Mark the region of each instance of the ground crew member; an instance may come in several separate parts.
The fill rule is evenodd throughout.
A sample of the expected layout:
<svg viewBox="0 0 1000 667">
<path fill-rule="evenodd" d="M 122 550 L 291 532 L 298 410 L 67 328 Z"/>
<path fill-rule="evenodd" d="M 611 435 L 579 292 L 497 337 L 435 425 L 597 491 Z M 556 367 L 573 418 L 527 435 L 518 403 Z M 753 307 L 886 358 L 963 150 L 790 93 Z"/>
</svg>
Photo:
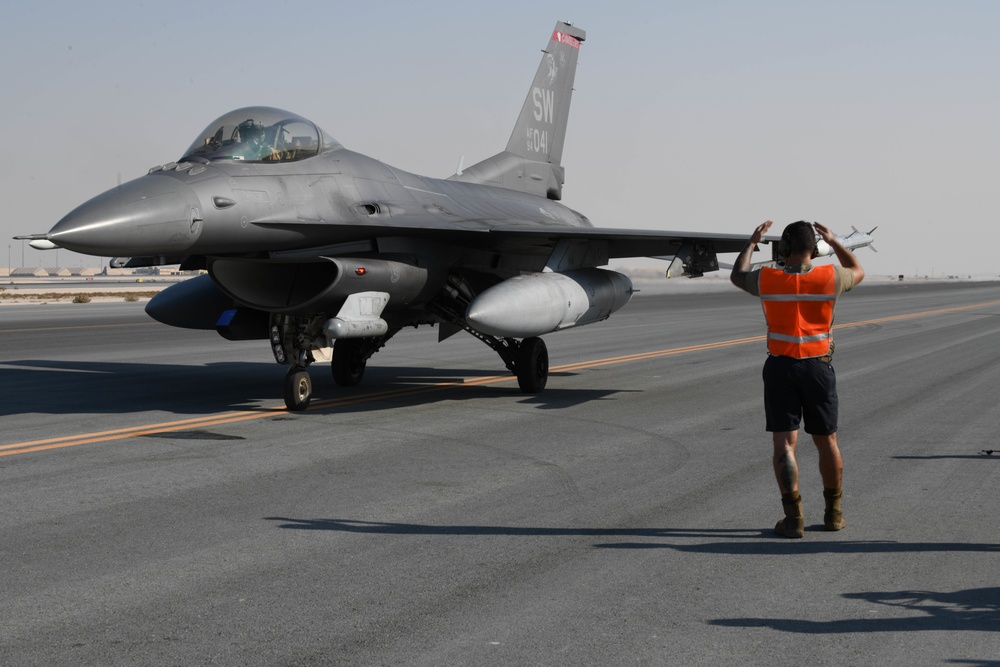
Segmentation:
<svg viewBox="0 0 1000 667">
<path fill-rule="evenodd" d="M 842 460 L 837 440 L 838 401 L 835 376 L 831 361 L 833 353 L 832 328 L 835 303 L 840 294 L 851 289 L 864 279 L 864 271 L 854 254 L 842 245 L 827 228 L 820 224 L 801 221 L 788 225 L 782 235 L 778 253 L 785 264 L 751 271 L 751 254 L 773 222 L 767 221 L 756 228 L 738 258 L 731 274 L 733 284 L 761 299 L 768 330 L 768 356 L 763 369 L 766 427 L 773 437 L 773 467 L 781 494 L 784 517 L 775 527 L 776 534 L 789 538 L 803 538 L 804 522 L 795 455 L 800 420 L 817 447 L 825 501 L 824 528 L 833 531 L 844 529 L 846 523 L 841 512 Z M 832 247 L 841 266 L 829 265 L 815 266 L 810 261 L 816 254 L 816 233 Z"/>
</svg>

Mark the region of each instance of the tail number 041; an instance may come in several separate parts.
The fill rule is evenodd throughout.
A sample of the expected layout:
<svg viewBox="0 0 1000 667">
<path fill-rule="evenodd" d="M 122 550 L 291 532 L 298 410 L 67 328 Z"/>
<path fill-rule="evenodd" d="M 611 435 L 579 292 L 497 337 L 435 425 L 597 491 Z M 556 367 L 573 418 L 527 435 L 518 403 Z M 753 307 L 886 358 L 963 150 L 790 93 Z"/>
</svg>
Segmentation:
<svg viewBox="0 0 1000 667">
<path fill-rule="evenodd" d="M 548 154 L 548 132 L 545 130 L 540 130 L 528 127 L 527 130 L 527 150 L 544 154 Z"/>
</svg>

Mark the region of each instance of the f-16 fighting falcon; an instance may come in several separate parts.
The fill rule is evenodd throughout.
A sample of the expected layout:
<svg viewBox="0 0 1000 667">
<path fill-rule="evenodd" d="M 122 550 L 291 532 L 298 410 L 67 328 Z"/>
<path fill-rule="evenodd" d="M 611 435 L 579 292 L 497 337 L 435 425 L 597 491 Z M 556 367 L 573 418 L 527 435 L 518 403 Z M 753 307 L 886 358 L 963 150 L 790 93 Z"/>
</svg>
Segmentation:
<svg viewBox="0 0 1000 667">
<path fill-rule="evenodd" d="M 628 302 L 634 290 L 627 276 L 603 268 L 611 258 L 661 256 L 671 260 L 667 276 L 697 276 L 719 268 L 717 253 L 741 251 L 746 235 L 595 228 L 585 216 L 561 204 L 564 173 L 561 161 L 578 55 L 586 32 L 559 21 L 551 35 L 506 149 L 444 180 L 414 175 L 348 149 L 307 119 L 273 107 L 248 107 L 227 113 L 208 125 L 179 159 L 95 197 L 66 215 L 48 233 L 25 236 L 35 248 L 63 248 L 90 255 L 113 257 L 113 268 L 178 264 L 185 270 L 204 269 L 206 274 L 169 287 L 147 303 L 147 313 L 170 326 L 214 330 L 229 340 L 267 339 L 277 363 L 289 365 L 283 392 L 289 410 L 305 410 L 313 392 L 309 364 L 329 361 L 336 384 L 349 387 L 361 382 L 368 360 L 404 327 L 438 324 L 440 342 L 463 330 L 492 347 L 528 394 L 543 391 L 548 377 L 548 352 L 541 335 L 604 320 Z"/>
</svg>

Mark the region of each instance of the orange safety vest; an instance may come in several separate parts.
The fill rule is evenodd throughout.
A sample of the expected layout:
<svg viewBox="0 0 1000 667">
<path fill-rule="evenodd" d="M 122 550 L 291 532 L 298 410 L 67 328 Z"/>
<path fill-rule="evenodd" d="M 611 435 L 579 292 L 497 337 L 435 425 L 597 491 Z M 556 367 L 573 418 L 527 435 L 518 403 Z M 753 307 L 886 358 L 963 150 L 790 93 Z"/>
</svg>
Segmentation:
<svg viewBox="0 0 1000 667">
<path fill-rule="evenodd" d="M 832 328 L 837 291 L 835 267 L 831 265 L 814 266 L 806 273 L 787 273 L 783 270 L 769 267 L 761 269 L 759 280 L 759 291 L 768 329 L 768 350 L 771 355 L 784 356 L 803 359 L 823 356 L 829 354 L 832 337 Z"/>
</svg>

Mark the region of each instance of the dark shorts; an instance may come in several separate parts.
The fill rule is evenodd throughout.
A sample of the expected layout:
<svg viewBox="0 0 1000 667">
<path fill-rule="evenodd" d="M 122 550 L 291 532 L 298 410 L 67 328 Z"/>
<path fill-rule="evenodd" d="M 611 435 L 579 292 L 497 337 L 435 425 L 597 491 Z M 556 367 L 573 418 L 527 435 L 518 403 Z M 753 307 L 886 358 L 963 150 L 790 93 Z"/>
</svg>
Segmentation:
<svg viewBox="0 0 1000 667">
<path fill-rule="evenodd" d="M 838 413 L 838 399 L 834 369 L 830 363 L 817 358 L 805 359 L 777 356 L 768 356 L 763 371 L 766 424 L 766 430 L 770 432 L 796 431 L 804 417 L 804 430 L 811 435 L 831 435 L 837 431 Z"/>
</svg>

